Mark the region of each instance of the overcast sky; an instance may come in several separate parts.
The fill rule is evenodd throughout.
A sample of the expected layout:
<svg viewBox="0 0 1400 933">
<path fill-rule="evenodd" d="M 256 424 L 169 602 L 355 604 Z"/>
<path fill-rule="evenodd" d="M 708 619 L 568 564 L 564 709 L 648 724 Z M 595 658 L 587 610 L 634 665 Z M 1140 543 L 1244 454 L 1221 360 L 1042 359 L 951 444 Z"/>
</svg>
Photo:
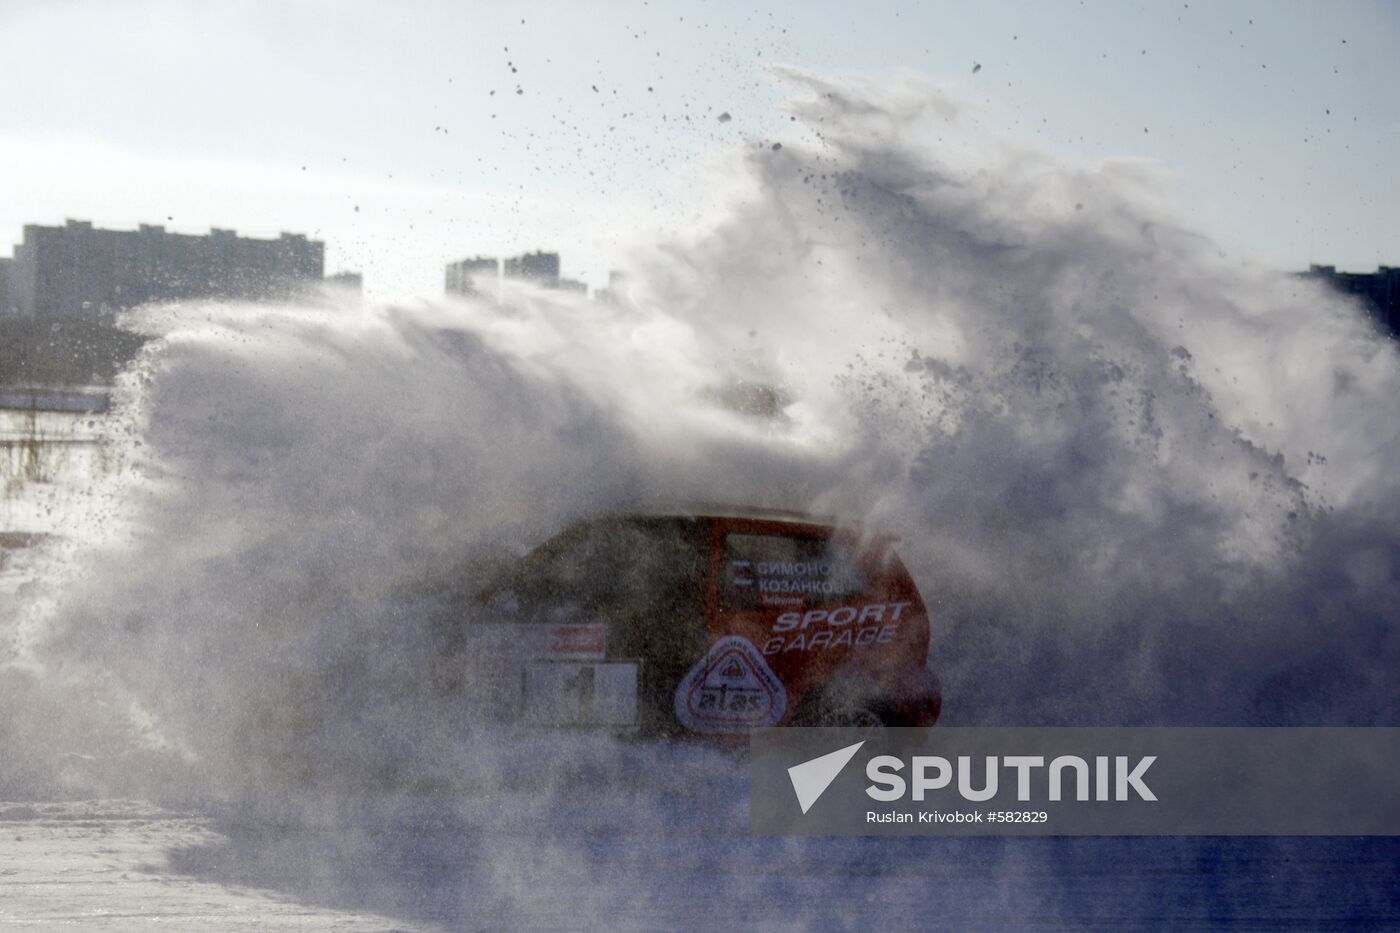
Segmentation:
<svg viewBox="0 0 1400 933">
<path fill-rule="evenodd" d="M 628 240 L 684 224 L 706 196 L 676 181 L 693 162 L 750 138 L 783 138 L 782 89 L 762 69 L 768 63 L 879 76 L 911 70 L 978 104 L 991 128 L 1081 164 L 1120 155 L 1156 158 L 1178 176 L 1184 213 L 1233 252 L 1287 269 L 1324 261 L 1355 269 L 1400 263 L 1400 5 L 1386 0 L 1342 2 L 917 2 L 626 2 L 420 3 L 125 0 L 0 0 L 0 59 L 6 90 L 0 133 L 0 256 L 25 222 L 60 223 L 69 216 L 120 229 L 151 221 L 185 233 L 229 226 L 251 236 L 303 231 L 327 241 L 328 270 L 361 269 L 375 298 L 440 293 L 444 261 L 544 246 L 563 251 L 565 271 L 599 284 Z"/>
</svg>

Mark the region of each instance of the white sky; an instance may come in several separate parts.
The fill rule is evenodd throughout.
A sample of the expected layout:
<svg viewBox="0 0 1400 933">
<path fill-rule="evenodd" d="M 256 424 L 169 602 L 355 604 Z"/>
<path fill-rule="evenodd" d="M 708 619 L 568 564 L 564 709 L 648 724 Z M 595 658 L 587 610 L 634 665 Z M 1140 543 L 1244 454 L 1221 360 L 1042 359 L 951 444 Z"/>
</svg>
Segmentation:
<svg viewBox="0 0 1400 933">
<path fill-rule="evenodd" d="M 1184 212 L 1233 251 L 1285 269 L 1326 261 L 1349 269 L 1400 263 L 1400 4 L 1389 2 L 1129 2 L 1125 0 L 961 2 L 623 2 L 420 3 L 125 0 L 0 0 L 0 60 L 6 91 L 0 126 L 0 256 L 25 222 L 60 223 L 69 216 L 120 229 L 151 221 L 185 233 L 230 226 L 249 236 L 304 231 L 327 241 L 328 270 L 362 269 L 373 298 L 440 293 L 446 260 L 544 247 L 562 251 L 565 271 L 600 285 L 624 242 L 685 225 L 707 196 L 684 183 L 686 165 L 749 137 L 783 138 L 782 90 L 762 72 L 763 64 L 781 63 L 824 72 L 917 72 L 982 105 L 992 127 L 1080 163 L 1121 155 L 1154 157 L 1179 175 Z"/>
</svg>

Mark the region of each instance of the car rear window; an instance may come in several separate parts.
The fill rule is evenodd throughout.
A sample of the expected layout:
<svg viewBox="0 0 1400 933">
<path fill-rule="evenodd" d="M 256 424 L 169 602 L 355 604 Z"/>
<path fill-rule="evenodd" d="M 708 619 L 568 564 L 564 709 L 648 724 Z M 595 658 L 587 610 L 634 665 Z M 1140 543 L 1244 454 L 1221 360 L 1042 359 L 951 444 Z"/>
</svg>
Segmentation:
<svg viewBox="0 0 1400 933">
<path fill-rule="evenodd" d="M 732 533 L 725 536 L 722 557 L 721 601 L 723 608 L 733 610 L 791 606 L 817 606 L 842 603 L 866 589 L 859 563 L 851 549 L 835 537 L 803 535 Z"/>
<path fill-rule="evenodd" d="M 600 610 L 641 611 L 676 602 L 680 591 L 699 593 L 704 571 L 705 545 L 697 530 L 680 521 L 660 520 L 604 521 L 578 526 L 534 550 L 514 567 L 487 598 L 489 606 L 527 622 L 570 622 Z"/>
</svg>

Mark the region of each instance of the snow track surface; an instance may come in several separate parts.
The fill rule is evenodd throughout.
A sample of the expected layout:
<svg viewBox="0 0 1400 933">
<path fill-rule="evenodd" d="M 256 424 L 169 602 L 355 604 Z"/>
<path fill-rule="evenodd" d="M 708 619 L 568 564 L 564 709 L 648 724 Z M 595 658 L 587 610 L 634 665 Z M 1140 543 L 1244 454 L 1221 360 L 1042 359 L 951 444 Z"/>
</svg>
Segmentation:
<svg viewBox="0 0 1400 933">
<path fill-rule="evenodd" d="M 749 838 L 721 818 L 666 837 L 631 831 L 625 826 L 556 829 L 549 846 L 528 845 L 548 823 L 506 826 L 456 802 L 361 801 L 331 824 L 225 811 L 215 816 L 172 811 L 132 801 L 0 803 L 0 929 L 122 931 L 161 929 L 224 931 L 420 931 L 526 929 L 712 930 L 718 928 L 807 931 L 897 926 L 913 929 L 1216 929 L 1230 922 L 1248 929 L 1350 929 L 1387 925 L 1400 909 L 1394 846 L 1387 841 L 1291 840 L 807 840 L 801 845 Z M 609 869 L 599 875 L 582 867 L 603 861 Z"/>
</svg>

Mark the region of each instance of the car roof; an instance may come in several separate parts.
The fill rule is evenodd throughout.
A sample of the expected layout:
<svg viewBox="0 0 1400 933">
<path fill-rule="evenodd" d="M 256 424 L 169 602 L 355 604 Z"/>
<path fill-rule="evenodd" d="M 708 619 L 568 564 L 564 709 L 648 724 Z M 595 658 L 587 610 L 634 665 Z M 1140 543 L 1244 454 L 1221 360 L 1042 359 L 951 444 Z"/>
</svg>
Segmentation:
<svg viewBox="0 0 1400 933">
<path fill-rule="evenodd" d="M 597 516 L 591 521 L 635 521 L 677 519 L 684 520 L 735 519 L 802 525 L 826 529 L 839 528 L 863 530 L 863 523 L 832 515 L 820 515 L 797 510 L 768 507 L 758 507 L 716 503 L 691 503 L 644 509 L 631 512 Z"/>
</svg>

